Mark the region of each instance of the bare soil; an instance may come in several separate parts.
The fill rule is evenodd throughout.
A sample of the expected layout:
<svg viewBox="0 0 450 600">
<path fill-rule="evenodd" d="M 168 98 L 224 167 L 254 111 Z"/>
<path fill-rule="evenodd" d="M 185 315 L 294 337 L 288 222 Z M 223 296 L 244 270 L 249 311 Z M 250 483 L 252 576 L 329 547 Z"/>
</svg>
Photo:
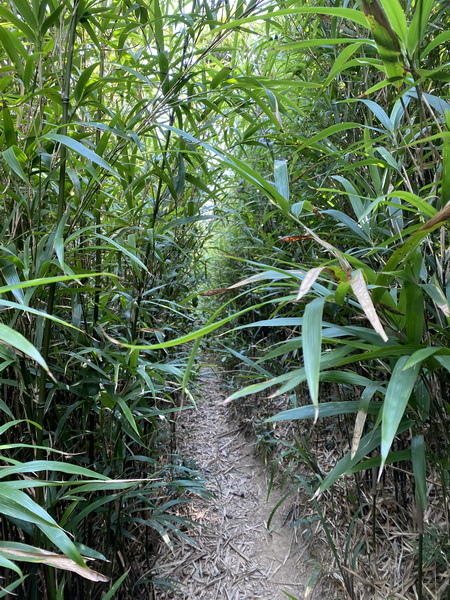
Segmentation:
<svg viewBox="0 0 450 600">
<path fill-rule="evenodd" d="M 203 398 L 198 401 L 197 409 L 180 412 L 177 423 L 178 451 L 197 465 L 214 497 L 194 500 L 182 516 L 195 520 L 199 525 L 194 531 L 187 532 L 194 540 L 197 547 L 193 547 L 183 540 L 175 540 L 173 548 L 164 547 L 161 551 L 155 569 L 156 576 L 171 581 L 174 589 L 155 592 L 157 600 L 171 600 L 177 598 L 188 600 L 282 600 L 288 598 L 303 600 L 318 600 L 310 583 L 314 579 L 306 547 L 293 528 L 286 521 L 283 506 L 276 511 L 268 530 L 267 523 L 272 512 L 282 498 L 282 493 L 274 488 L 267 499 L 269 485 L 267 468 L 255 454 L 254 443 L 242 434 L 239 424 L 230 420 L 231 412 L 220 404 L 227 397 L 218 373 L 208 367 L 202 377 Z"/>
</svg>

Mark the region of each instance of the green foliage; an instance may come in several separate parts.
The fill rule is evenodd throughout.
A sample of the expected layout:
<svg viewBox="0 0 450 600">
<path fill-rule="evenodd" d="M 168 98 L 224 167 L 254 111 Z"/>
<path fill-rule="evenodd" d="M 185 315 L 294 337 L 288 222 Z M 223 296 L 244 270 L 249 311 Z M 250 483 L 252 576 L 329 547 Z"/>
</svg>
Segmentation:
<svg viewBox="0 0 450 600">
<path fill-rule="evenodd" d="M 227 345 L 245 357 L 243 368 L 251 384 L 230 396 L 230 401 L 270 389 L 272 397 L 288 394 L 292 408 L 271 418 L 269 422 L 356 413 L 351 449 L 333 469 L 316 484 L 316 497 L 333 487 L 340 478 L 360 472 L 370 475 L 376 468 L 379 480 L 388 466 L 408 459 L 420 512 L 427 505 L 426 473 L 430 468 L 441 474 L 443 499 L 448 495 L 448 481 L 442 477 L 449 447 L 448 424 L 449 283 L 448 278 L 447 136 L 450 105 L 447 99 L 448 64 L 445 46 L 447 20 L 443 3 L 404 3 L 373 0 L 362 3 L 362 11 L 346 8 L 288 8 L 278 14 L 276 40 L 261 39 L 259 46 L 270 58 L 261 69 L 276 97 L 282 130 L 268 127 L 241 138 L 240 150 L 288 200 L 290 207 L 274 214 L 248 186 L 235 204 L 237 237 L 234 231 L 222 246 L 229 256 L 222 260 L 220 273 L 229 272 L 229 279 L 252 288 L 235 300 L 236 314 L 245 306 L 255 305 L 254 322 L 242 321 Z M 317 403 L 330 381 L 337 385 L 344 401 Z M 308 385 L 311 405 L 297 407 L 304 382 Z M 407 448 L 398 451 L 398 440 L 407 438 Z M 224 287 L 228 283 L 221 277 L 216 287 Z M 422 590 L 422 570 L 416 588 Z M 280 87 L 290 77 L 292 86 Z"/>
<path fill-rule="evenodd" d="M 5 518 L 0 545 L 0 562 L 8 572 L 2 584 L 7 591 L 18 586 L 26 598 L 89 597 L 151 597 L 151 565 L 159 536 L 169 545 L 174 534 L 191 543 L 184 529 L 191 525 L 178 516 L 180 504 L 206 492 L 197 474 L 177 461 L 173 418 L 189 392 L 190 379 L 184 374 L 189 348 L 169 352 L 174 339 L 195 340 L 188 332 L 201 316 L 194 306 L 203 277 L 202 250 L 216 216 L 212 207 L 220 195 L 216 174 L 221 162 L 260 184 L 277 201 L 283 201 L 277 189 L 228 152 L 216 150 L 209 144 L 218 137 L 217 126 L 247 94 L 228 79 L 237 57 L 228 32 L 215 31 L 221 23 L 260 11 L 260 2 L 240 3 L 234 8 L 183 2 L 58 3 L 13 1 L 0 6 L 0 55 L 1 65 L 0 168 L 4 201 L 0 244 L 1 310 L 0 337 L 2 458 L 6 463 L 0 493 L 0 512 Z M 96 571 L 87 567 L 84 559 L 110 560 Z M 260 89 L 252 93 L 255 101 L 262 104 Z M 135 554 L 142 554 L 142 564 L 136 569 Z M 116 581 L 106 592 L 104 581 Z M 211 164 L 211 150 L 218 160 Z"/>
<path fill-rule="evenodd" d="M 316 7 L 316 3 L 216 2 L 61 3 L 13 1 L 0 5 L 0 169 L 4 202 L 0 235 L 0 358 L 2 457 L 6 464 L 0 495 L 0 512 L 6 517 L 0 549 L 5 591 L 19 587 L 27 598 L 143 597 L 148 592 L 157 536 L 170 544 L 174 534 L 190 542 L 178 513 L 179 504 L 205 491 L 197 475 L 174 457 L 174 415 L 191 395 L 189 378 L 202 337 L 236 320 L 236 328 L 224 351 L 243 362 L 252 384 L 231 397 L 237 398 L 273 387 L 273 396 L 288 394 L 292 408 L 272 420 L 356 415 L 351 448 L 327 475 L 319 472 L 312 493 L 323 494 L 345 475 L 387 470 L 399 460 L 410 460 L 420 511 L 427 506 L 426 472 L 439 469 L 443 489 L 448 490 L 448 423 L 449 319 L 447 231 L 449 184 L 448 19 L 445 2 L 371 0 Z M 206 287 L 207 260 L 215 258 L 213 293 L 246 289 L 213 311 L 198 292 Z M 321 403 L 321 391 L 330 383 L 344 391 L 344 401 Z M 308 386 L 312 404 L 298 407 L 303 382 Z M 85 558 L 111 561 L 96 571 L 86 566 Z M 136 550 L 146 557 L 137 574 L 132 557 Z M 396 449 L 400 433 L 413 440 L 407 448 Z M 111 578 L 109 592 L 101 582 Z"/>
</svg>

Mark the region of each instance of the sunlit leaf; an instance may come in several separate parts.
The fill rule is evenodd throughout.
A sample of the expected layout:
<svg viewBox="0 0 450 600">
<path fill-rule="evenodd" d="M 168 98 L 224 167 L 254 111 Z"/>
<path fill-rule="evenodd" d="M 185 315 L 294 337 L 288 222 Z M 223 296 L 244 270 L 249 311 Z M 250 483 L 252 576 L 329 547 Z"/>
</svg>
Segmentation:
<svg viewBox="0 0 450 600">
<path fill-rule="evenodd" d="M 322 317 L 325 299 L 321 298 L 317 298 L 306 306 L 303 318 L 302 334 L 303 342 L 303 358 L 306 378 L 312 401 L 316 409 L 316 414 L 315 421 L 318 417 L 319 387 L 319 381 L 322 329 Z"/>
<path fill-rule="evenodd" d="M 396 363 L 391 376 L 386 393 L 383 406 L 382 419 L 382 425 L 381 454 L 382 459 L 379 477 L 380 477 L 390 449 L 405 411 L 419 373 L 421 364 L 417 363 L 407 369 L 404 368 L 409 356 L 402 356 Z"/>
</svg>

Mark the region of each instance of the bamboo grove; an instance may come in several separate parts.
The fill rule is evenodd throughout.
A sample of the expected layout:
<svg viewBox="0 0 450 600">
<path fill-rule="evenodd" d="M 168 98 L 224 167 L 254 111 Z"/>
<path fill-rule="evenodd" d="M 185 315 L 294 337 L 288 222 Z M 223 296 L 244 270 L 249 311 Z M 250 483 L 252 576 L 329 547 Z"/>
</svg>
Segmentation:
<svg viewBox="0 0 450 600">
<path fill-rule="evenodd" d="M 406 530 L 413 527 L 416 544 L 409 554 L 415 571 L 401 598 L 444 598 L 448 592 L 449 390 L 448 202 L 450 198 L 449 12 L 444 0 L 228 1 L 101 0 L 97 1 L 9 0 L 0 4 L 1 181 L 0 264 L 0 430 L 2 434 L 0 484 L 2 598 L 14 593 L 24 598 L 154 598 L 159 585 L 152 572 L 157 547 L 179 536 L 189 543 L 189 524 L 178 515 L 178 506 L 207 494 L 201 476 L 187 458 L 176 455 L 176 412 L 195 407 L 195 372 L 201 344 L 213 332 L 227 332 L 221 348 L 251 383 L 232 394 L 230 404 L 260 393 L 287 398 L 287 409 L 266 419 L 267 426 L 330 419 L 332 430 L 346 429 L 339 460 L 324 469 L 303 437 L 289 440 L 291 486 L 309 494 L 327 538 L 346 598 L 389 597 L 392 580 L 379 585 L 377 550 L 385 533 L 378 508 L 393 493 Z M 322 499 L 341 493 L 351 498 L 352 519 L 340 548 L 321 507 Z M 369 591 L 352 576 L 360 568 Z M 359 518 L 368 522 L 369 533 L 360 534 Z"/>
</svg>

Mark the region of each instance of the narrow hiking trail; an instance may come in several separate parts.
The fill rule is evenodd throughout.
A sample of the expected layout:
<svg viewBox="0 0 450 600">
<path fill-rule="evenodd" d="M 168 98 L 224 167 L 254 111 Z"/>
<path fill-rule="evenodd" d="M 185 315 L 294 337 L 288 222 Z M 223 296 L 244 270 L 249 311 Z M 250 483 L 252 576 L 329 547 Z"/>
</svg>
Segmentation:
<svg viewBox="0 0 450 600">
<path fill-rule="evenodd" d="M 207 487 L 216 497 L 206 500 L 196 499 L 183 515 L 201 524 L 190 534 L 199 548 L 195 548 L 183 541 L 176 541 L 174 549 L 164 548 L 155 567 L 156 577 L 168 579 L 175 585 L 175 591 L 158 591 L 155 596 L 159 600 L 181 598 L 185 600 L 281 600 L 291 597 L 301 600 L 313 600 L 314 596 L 308 585 L 311 570 L 307 565 L 307 552 L 291 527 L 284 523 L 282 508 L 277 512 L 268 532 L 267 522 L 273 508 L 283 495 L 277 490 L 273 490 L 267 502 L 268 476 L 266 467 L 254 454 L 254 446 L 241 432 L 237 422 L 230 422 L 229 411 L 220 405 L 227 395 L 215 366 L 209 367 L 202 372 L 202 394 L 196 410 L 182 411 L 177 420 L 178 450 L 186 459 L 194 461 L 207 483 Z"/>
</svg>

